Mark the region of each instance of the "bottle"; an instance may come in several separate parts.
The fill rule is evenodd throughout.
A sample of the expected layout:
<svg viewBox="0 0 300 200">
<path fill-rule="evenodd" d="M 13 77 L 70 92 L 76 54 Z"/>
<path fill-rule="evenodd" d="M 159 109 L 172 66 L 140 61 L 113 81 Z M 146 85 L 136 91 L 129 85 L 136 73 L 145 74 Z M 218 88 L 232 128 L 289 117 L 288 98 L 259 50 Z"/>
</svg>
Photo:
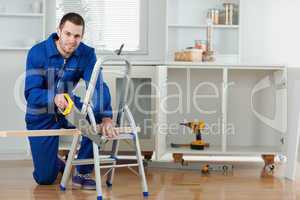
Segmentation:
<svg viewBox="0 0 300 200">
<path fill-rule="evenodd" d="M 234 4 L 232 3 L 225 3 L 223 4 L 225 11 L 225 24 L 228 25 L 232 25 L 233 23 L 233 16 Z"/>
<path fill-rule="evenodd" d="M 42 2 L 37 0 L 38 1 L 34 1 L 31 5 L 32 11 L 34 13 L 41 13 L 42 11 Z"/>
<path fill-rule="evenodd" d="M 209 9 L 207 15 L 207 19 L 211 20 L 213 23 L 215 16 L 215 14 L 214 9 Z"/>
<path fill-rule="evenodd" d="M 194 43 L 194 48 L 199 49 L 201 49 L 201 40 L 195 40 Z"/>
<path fill-rule="evenodd" d="M 218 25 L 219 23 L 219 10 L 218 9 L 214 9 L 214 15 L 213 24 Z"/>
</svg>

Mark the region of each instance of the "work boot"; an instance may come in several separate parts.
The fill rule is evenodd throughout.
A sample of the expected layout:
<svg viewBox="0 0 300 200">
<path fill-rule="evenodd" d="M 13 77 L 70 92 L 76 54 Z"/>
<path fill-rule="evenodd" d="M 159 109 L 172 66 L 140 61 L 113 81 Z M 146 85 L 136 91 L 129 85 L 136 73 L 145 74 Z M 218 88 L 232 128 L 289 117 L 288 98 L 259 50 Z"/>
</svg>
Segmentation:
<svg viewBox="0 0 300 200">
<path fill-rule="evenodd" d="M 80 189 L 91 190 L 95 190 L 96 188 L 96 184 L 95 179 L 94 181 L 91 177 L 91 174 L 78 174 L 73 176 L 72 181 L 73 182 L 72 184 L 74 188 Z"/>
</svg>

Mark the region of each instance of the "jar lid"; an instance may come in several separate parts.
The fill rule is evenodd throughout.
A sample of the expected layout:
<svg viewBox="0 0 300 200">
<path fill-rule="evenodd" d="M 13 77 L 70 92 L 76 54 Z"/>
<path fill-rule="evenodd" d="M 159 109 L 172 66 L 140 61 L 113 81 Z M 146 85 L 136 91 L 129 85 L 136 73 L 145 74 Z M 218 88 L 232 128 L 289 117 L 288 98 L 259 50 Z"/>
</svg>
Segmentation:
<svg viewBox="0 0 300 200">
<path fill-rule="evenodd" d="M 187 49 L 184 51 L 197 52 L 202 52 L 204 50 L 196 48 L 191 48 L 193 49 Z"/>
</svg>

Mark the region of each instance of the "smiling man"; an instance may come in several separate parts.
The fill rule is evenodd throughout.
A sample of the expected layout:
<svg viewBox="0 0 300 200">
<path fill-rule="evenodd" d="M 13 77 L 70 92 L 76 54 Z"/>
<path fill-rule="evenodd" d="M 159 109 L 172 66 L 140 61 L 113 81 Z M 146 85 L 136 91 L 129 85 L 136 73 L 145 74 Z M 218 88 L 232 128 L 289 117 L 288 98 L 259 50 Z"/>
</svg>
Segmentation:
<svg viewBox="0 0 300 200">
<path fill-rule="evenodd" d="M 27 129 L 32 130 L 54 129 L 67 128 L 74 128 L 69 125 L 64 117 L 58 113 L 58 109 L 65 109 L 68 104 L 63 93 L 69 93 L 72 97 L 77 107 L 81 108 L 80 98 L 71 94 L 74 88 L 81 78 L 88 84 L 96 61 L 96 57 L 94 49 L 81 42 L 84 34 L 85 24 L 83 19 L 78 13 L 67 13 L 61 20 L 56 33 L 51 34 L 49 38 L 31 48 L 27 56 L 25 88 L 25 96 L 27 103 L 27 109 L 25 118 Z M 48 136 L 46 137 L 29 137 L 34 167 L 33 177 L 38 184 L 52 184 L 56 179 L 59 172 L 63 173 L 64 167 L 64 162 L 58 158 L 58 146 L 59 140 L 58 136 Z M 112 117 L 111 100 L 109 89 L 99 76 L 95 89 L 93 100 L 93 108 L 96 120 L 102 128 L 102 135 L 113 138 L 116 134 L 113 129 Z M 89 176 L 93 169 L 93 165 L 84 165 L 76 168 L 73 178 L 73 186 L 85 189 L 95 189 L 95 181 Z M 83 137 L 78 155 L 78 159 L 93 158 L 93 153 L 92 143 L 88 138 Z"/>
</svg>

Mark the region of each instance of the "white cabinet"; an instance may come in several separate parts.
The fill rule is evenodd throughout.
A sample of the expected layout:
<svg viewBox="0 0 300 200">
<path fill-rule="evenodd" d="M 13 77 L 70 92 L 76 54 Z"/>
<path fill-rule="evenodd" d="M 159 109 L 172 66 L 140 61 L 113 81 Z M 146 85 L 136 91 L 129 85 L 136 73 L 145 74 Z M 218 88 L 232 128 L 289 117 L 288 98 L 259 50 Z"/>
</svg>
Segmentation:
<svg viewBox="0 0 300 200">
<path fill-rule="evenodd" d="M 136 125 L 141 128 L 141 132 L 139 132 L 139 138 L 142 151 L 154 151 L 154 134 L 156 131 L 153 125 L 155 120 L 155 98 L 152 97 L 156 90 L 154 83 L 155 77 L 155 73 L 156 65 L 150 63 L 148 64 L 135 62 L 132 66 L 131 71 L 131 79 L 129 93 L 129 98 L 126 102 L 130 109 L 132 113 L 135 120 Z M 122 64 L 118 64 L 112 63 L 103 67 L 103 76 L 105 81 L 110 89 L 111 99 L 111 105 L 112 105 L 114 121 L 116 120 L 117 115 L 117 111 L 119 104 L 119 97 L 121 93 L 120 91 L 122 83 L 122 79 L 125 72 L 125 68 Z M 65 136 L 60 138 L 60 142 L 59 146 L 61 150 L 70 149 L 72 138 L 73 137 Z M 133 147 L 131 143 L 127 143 L 121 141 L 119 149 L 121 151 L 132 151 Z M 77 95 L 84 98 L 85 90 L 85 85 L 82 81 L 80 85 L 77 89 Z M 106 143 L 101 148 L 106 151 L 110 151 L 112 143 Z"/>
<path fill-rule="evenodd" d="M 285 149 L 284 142 L 286 138 L 287 108 L 286 69 L 284 66 L 265 66 L 210 64 L 182 64 L 174 62 L 166 65 L 157 66 L 157 76 L 156 83 L 159 90 L 157 94 L 156 109 L 157 113 L 156 120 L 156 124 L 157 130 L 155 144 L 156 159 L 161 160 L 168 157 L 173 153 L 180 153 L 186 155 L 256 155 L 285 153 Z M 192 150 L 188 147 L 178 148 L 171 148 L 171 143 L 189 143 L 195 139 L 195 135 L 188 128 L 180 126 L 180 122 L 194 121 L 196 120 L 204 120 L 206 124 L 206 129 L 203 133 L 203 139 L 211 145 L 203 150 Z"/>
<path fill-rule="evenodd" d="M 216 8 L 223 10 L 223 3 L 228 2 L 224 0 L 191 0 L 187 1 L 183 0 L 167 0 L 167 27 L 166 32 L 167 36 L 166 47 L 166 60 L 170 61 L 174 61 L 174 52 L 193 46 L 195 40 L 206 40 L 206 30 L 207 26 L 206 22 L 208 9 Z M 213 48 L 216 53 L 216 57 L 217 61 L 237 61 L 239 58 L 239 33 L 240 29 L 238 24 L 232 25 L 213 25 Z M 239 6 L 239 0 L 232 0 L 231 2 Z"/>
<path fill-rule="evenodd" d="M 0 35 L 0 50 L 26 50 L 30 48 L 35 44 L 41 41 L 45 38 L 45 0 L 12 0 L 8 1 L 0 0 L 0 25 L 2 28 Z"/>
<path fill-rule="evenodd" d="M 153 93 L 156 87 L 153 87 L 153 83 L 155 75 L 155 67 L 153 64 L 147 65 L 143 64 L 142 66 L 136 63 L 132 65 L 131 74 L 131 79 L 129 93 L 129 99 L 126 101 L 132 113 L 136 123 L 141 129 L 139 136 L 142 151 L 152 151 L 154 148 L 154 137 L 153 133 L 155 132 L 153 125 L 153 122 L 155 117 L 154 112 L 155 102 L 153 97 Z M 114 119 L 116 119 L 117 112 L 119 101 L 120 91 L 122 83 L 122 79 L 124 75 L 125 71 L 124 72 L 125 67 L 121 65 L 115 65 L 114 64 L 110 65 L 104 66 L 103 71 L 103 75 L 105 80 L 109 87 L 112 98 L 112 105 L 114 113 Z M 126 143 L 120 142 L 120 151 L 128 151 L 132 150 L 132 146 L 131 146 Z M 111 148 L 110 144 L 105 145 L 105 150 L 110 150 Z"/>
</svg>

